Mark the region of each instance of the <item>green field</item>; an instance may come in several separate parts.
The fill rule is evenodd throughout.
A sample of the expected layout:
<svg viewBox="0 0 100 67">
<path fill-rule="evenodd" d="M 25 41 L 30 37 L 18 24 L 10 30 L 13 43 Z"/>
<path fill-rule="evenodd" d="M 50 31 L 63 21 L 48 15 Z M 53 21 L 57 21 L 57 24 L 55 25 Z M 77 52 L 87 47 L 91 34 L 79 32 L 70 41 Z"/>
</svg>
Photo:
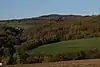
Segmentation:
<svg viewBox="0 0 100 67">
<path fill-rule="evenodd" d="M 45 45 L 44 45 L 32 50 L 33 51 L 29 51 L 30 54 L 33 54 L 34 52 L 38 53 L 39 52 L 43 52 L 47 53 L 54 54 L 61 52 L 66 52 L 70 53 L 71 52 L 75 52 L 87 50 L 94 48 L 96 48 L 100 49 L 100 38 L 91 38 L 87 39 L 84 39 L 76 40 L 64 41 L 56 43 Z"/>
<path fill-rule="evenodd" d="M 15 27 L 20 27 L 26 29 L 34 26 L 34 25 L 23 23 L 14 22 L 10 22 L 5 24 L 8 26 Z"/>
</svg>

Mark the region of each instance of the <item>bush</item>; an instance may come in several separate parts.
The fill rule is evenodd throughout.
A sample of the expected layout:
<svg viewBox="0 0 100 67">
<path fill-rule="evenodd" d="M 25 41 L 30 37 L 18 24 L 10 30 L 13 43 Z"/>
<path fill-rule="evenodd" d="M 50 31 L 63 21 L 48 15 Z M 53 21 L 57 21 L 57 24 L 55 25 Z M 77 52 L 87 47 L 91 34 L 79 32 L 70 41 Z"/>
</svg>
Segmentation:
<svg viewBox="0 0 100 67">
<path fill-rule="evenodd" d="M 67 53 L 59 53 L 55 56 L 55 60 L 53 61 L 63 61 L 68 60 L 68 56 Z"/>
<path fill-rule="evenodd" d="M 16 62 L 12 56 L 10 56 L 8 61 L 7 62 L 8 65 L 12 65 L 16 64 Z"/>
<path fill-rule="evenodd" d="M 26 64 L 24 63 L 31 64 L 36 63 L 49 62 L 63 61 L 71 60 L 75 60 L 88 59 L 99 59 L 100 57 L 100 53 L 98 49 L 97 48 L 93 48 L 93 49 L 87 51 L 83 51 L 71 53 L 62 53 L 64 52 L 60 53 L 59 53 L 55 55 L 48 54 L 46 53 L 34 53 L 34 55 L 27 55 L 27 54 L 23 52 L 18 52 L 20 53 L 15 54 L 15 57 L 10 57 L 9 62 L 8 60 L 8 64 L 17 64 L 19 63 L 15 61 L 19 59 L 20 61 L 20 63 Z"/>
<path fill-rule="evenodd" d="M 91 59 L 99 59 L 100 57 L 100 53 L 98 49 L 96 48 L 94 48 L 90 50 L 85 52 L 86 56 L 86 58 Z"/>
</svg>

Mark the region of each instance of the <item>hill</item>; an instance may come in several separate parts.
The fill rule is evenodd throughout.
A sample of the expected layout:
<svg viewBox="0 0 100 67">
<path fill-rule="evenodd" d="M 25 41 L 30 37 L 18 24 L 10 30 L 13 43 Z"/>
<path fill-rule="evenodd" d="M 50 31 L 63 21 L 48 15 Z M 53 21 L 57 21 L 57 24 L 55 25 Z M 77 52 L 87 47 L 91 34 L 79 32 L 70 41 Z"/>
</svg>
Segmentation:
<svg viewBox="0 0 100 67">
<path fill-rule="evenodd" d="M 7 64 L 29 63 L 33 63 L 44 62 L 44 60 L 46 61 L 45 55 L 44 58 L 41 54 L 37 56 L 37 54 L 34 58 L 34 52 L 35 53 L 41 52 L 40 51 L 49 53 L 57 55 L 55 54 L 58 52 L 69 52 L 67 53 L 88 50 L 92 48 L 98 48 L 99 50 L 99 43 L 100 45 L 99 38 L 96 37 L 100 37 L 100 15 L 85 16 L 75 15 L 66 15 L 52 14 L 50 15 L 46 15 L 37 17 L 20 19 L 5 20 L 1 20 L 0 23 L 0 31 L 1 29 L 0 36 L 0 60 L 4 60 L 6 59 Z M 87 56 L 83 56 L 83 54 L 80 54 L 81 52 L 75 54 L 74 57 L 69 55 L 68 56 L 66 60 L 80 59 L 80 58 L 81 57 L 81 59 L 88 58 L 99 58 L 100 53 L 98 52 L 100 51 L 94 51 L 97 53 L 92 52 L 91 54 L 85 54 Z M 52 59 L 47 59 L 49 60 L 47 61 L 53 61 L 51 60 L 54 59 L 54 61 L 58 61 L 63 59 L 64 61 L 64 58 L 57 58 L 57 60 L 55 60 L 53 56 Z M 35 58 L 37 57 L 43 57 L 41 58 Z M 92 39 L 87 39 L 89 38 L 94 38 Z M 33 54 L 33 55 L 29 55 L 32 54 Z M 91 55 L 94 54 L 93 56 Z M 51 58 L 51 56 L 49 57 L 50 58 Z M 48 56 L 47 54 L 46 56 Z M 66 56 L 65 54 L 64 56 Z M 77 54 L 77 58 L 76 56 Z M 83 40 L 80 40 L 81 39 Z M 87 40 L 84 40 L 85 39 Z M 4 58 L 1 58 L 2 57 Z"/>
<path fill-rule="evenodd" d="M 1 20 L 0 22 L 4 22 L 9 21 L 7 22 L 12 21 L 24 21 L 22 20 L 26 21 L 25 20 L 29 22 L 31 19 L 31 21 L 38 20 L 51 20 L 49 19 L 54 20 L 56 20 L 66 18 L 66 19 L 71 18 L 83 17 L 87 17 L 86 16 L 76 15 L 65 15 L 55 14 L 51 14 L 49 15 L 44 15 L 37 17 L 28 18 L 18 19 L 5 20 Z"/>
</svg>

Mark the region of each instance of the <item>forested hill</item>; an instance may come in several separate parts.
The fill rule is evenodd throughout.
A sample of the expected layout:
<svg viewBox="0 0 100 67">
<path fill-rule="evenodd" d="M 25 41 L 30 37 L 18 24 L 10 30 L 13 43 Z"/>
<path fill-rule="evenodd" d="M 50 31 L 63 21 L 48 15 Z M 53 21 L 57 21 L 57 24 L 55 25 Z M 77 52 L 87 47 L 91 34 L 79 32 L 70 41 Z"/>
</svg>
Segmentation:
<svg viewBox="0 0 100 67">
<path fill-rule="evenodd" d="M 19 21 L 19 22 L 24 20 L 25 21 L 25 20 L 29 22 L 31 20 L 31 21 L 35 21 L 35 20 L 65 20 L 65 19 L 70 19 L 70 18 L 81 18 L 81 17 L 88 17 L 88 16 L 81 16 L 81 15 L 59 15 L 59 14 L 50 14 L 50 15 L 43 15 L 43 16 L 39 16 L 39 17 L 33 17 L 33 18 L 24 18 L 24 19 L 12 19 L 12 20 L 2 20 L 2 21 L 0 21 L 0 22 L 6 22 L 6 21 Z M 28 20 L 29 20 L 29 21 Z"/>
<path fill-rule="evenodd" d="M 31 41 L 39 42 L 37 43 L 44 45 L 42 44 L 47 44 L 49 43 L 62 41 L 67 40 L 81 39 L 86 38 L 99 37 L 100 35 L 100 15 L 85 16 L 77 15 L 63 15 L 55 14 L 51 14 L 49 15 L 45 15 L 37 17 L 31 18 L 21 19 L 5 20 L 0 21 L 2 26 L 2 24 L 5 26 L 15 27 L 19 27 L 24 29 L 23 35 L 24 35 L 28 42 Z"/>
<path fill-rule="evenodd" d="M 0 59 L 6 59 L 8 58 L 7 62 L 9 63 L 7 64 L 14 64 L 11 62 L 16 61 L 13 59 L 21 57 L 20 58 L 24 59 L 23 58 L 22 56 L 27 56 L 27 54 L 25 54 L 25 51 L 33 50 L 33 49 L 43 45 L 54 43 L 62 41 L 74 40 L 78 39 L 93 38 L 100 37 L 100 15 L 87 16 L 73 15 L 64 15 L 52 14 L 50 15 L 46 15 L 38 17 L 32 18 L 21 19 L 5 20 L 1 20 L 0 23 Z M 23 64 L 24 62 L 24 61 L 21 61 Z M 20 57 L 16 57 L 18 56 L 17 55 L 19 56 Z M 18 62 L 14 63 L 15 64 Z"/>
<path fill-rule="evenodd" d="M 100 15 L 85 16 L 77 15 L 63 15 L 55 14 L 51 14 L 49 15 L 45 15 L 37 17 L 32 18 L 18 19 L 6 20 L 2 20 L 0 21 L 2 26 L 2 24 L 4 25 L 10 27 L 8 26 L 13 27 L 19 27 L 24 29 L 24 32 L 23 33 L 28 40 L 27 41 L 33 40 L 38 41 L 43 44 L 51 43 L 52 42 L 50 41 L 55 42 L 66 40 L 79 39 L 88 38 L 95 37 L 99 37 L 100 35 Z"/>
</svg>

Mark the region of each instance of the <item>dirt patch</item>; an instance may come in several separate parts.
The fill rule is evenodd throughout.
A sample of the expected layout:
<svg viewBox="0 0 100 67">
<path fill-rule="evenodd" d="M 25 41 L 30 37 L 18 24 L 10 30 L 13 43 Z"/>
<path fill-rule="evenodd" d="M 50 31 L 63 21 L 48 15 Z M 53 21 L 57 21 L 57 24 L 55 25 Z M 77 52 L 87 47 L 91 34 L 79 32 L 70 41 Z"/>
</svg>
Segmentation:
<svg viewBox="0 0 100 67">
<path fill-rule="evenodd" d="M 81 60 L 69 61 L 65 61 L 55 62 L 47 63 L 43 63 L 31 64 L 17 65 L 13 65 L 3 66 L 6 67 L 100 67 L 100 59 L 93 59 L 89 60 Z"/>
</svg>

